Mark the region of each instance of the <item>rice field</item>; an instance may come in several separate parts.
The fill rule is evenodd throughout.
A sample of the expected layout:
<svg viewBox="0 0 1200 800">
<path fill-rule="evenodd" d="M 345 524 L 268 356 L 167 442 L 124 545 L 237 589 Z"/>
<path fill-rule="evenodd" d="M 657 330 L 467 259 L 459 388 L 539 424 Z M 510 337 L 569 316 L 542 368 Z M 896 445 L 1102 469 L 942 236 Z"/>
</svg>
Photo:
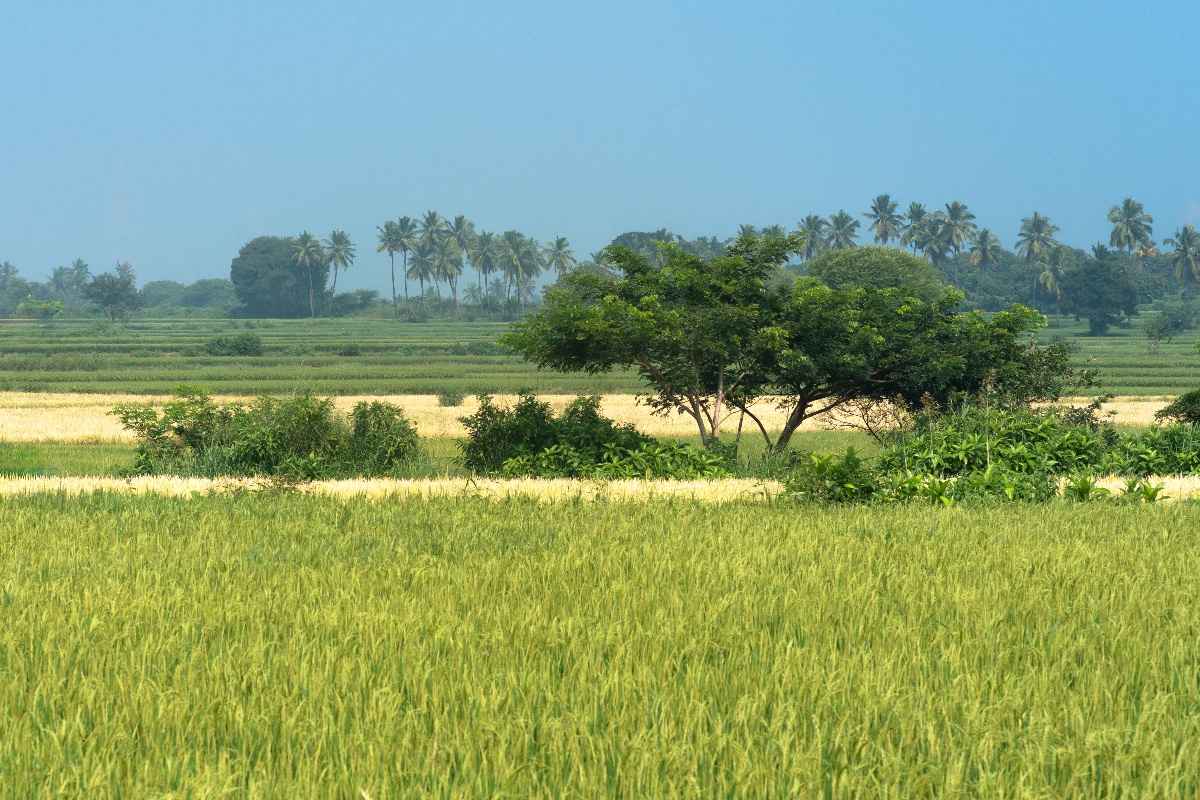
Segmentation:
<svg viewBox="0 0 1200 800">
<path fill-rule="evenodd" d="M 475 322 L 400 323 L 390 320 L 348 319 L 280 320 L 171 319 L 134 321 L 119 325 L 89 320 L 65 320 L 46 323 L 0 320 L 0 391 L 70 393 L 163 395 L 186 383 L 222 395 L 280 394 L 301 391 L 349 395 L 432 394 L 444 391 L 508 394 L 527 388 L 546 394 L 633 394 L 642 388 L 636 375 L 621 372 L 596 376 L 541 372 L 499 348 L 495 340 L 506 328 L 505 323 Z M 1139 329 L 1115 329 L 1110 337 L 1089 337 L 1083 324 L 1059 317 L 1041 334 L 1044 340 L 1061 337 L 1080 345 L 1076 363 L 1098 368 L 1104 392 L 1119 395 L 1154 397 L 1175 395 L 1200 385 L 1200 361 L 1195 333 L 1176 338 L 1152 354 Z M 261 336 L 266 350 L 260 357 L 219 357 L 207 355 L 203 345 L 214 336 L 247 332 Z"/>
<path fill-rule="evenodd" d="M 1193 797 L 1200 791 L 1200 609 L 1196 507 L 1049 506 L 938 510 L 917 507 L 799 511 L 785 504 L 656 499 L 642 503 L 556 503 L 452 497 L 377 500 L 286 494 L 170 497 L 50 494 L 0 499 L 3 574 L 0 578 L 0 702 L 7 711 L 0 751 L 2 797 L 539 797 L 780 796 Z"/>
</svg>

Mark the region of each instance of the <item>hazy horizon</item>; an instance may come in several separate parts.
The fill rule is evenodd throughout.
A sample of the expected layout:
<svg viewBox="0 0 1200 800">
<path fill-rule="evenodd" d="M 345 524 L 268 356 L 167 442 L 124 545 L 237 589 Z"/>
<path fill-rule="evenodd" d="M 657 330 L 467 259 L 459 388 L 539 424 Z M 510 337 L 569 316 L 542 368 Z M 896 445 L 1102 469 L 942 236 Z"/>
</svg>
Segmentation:
<svg viewBox="0 0 1200 800">
<path fill-rule="evenodd" d="M 1194 186 L 1200 81 L 1191 58 L 1200 12 L 1193 4 L 1160 3 L 1131 15 L 1122 6 L 1071 1 L 1052 5 L 1022 1 L 984 10 L 945 3 L 802 6 L 772 1 L 745 8 L 619 2 L 584 9 L 543 2 L 500 7 L 455 3 L 408 9 L 384 2 L 195 4 L 147 13 L 130 1 L 82 9 L 66 3 L 18 4 L 0 13 L 0 67 L 21 79 L 5 81 L 9 124 L 0 129 L 0 257 L 35 279 L 80 256 L 97 272 L 129 260 L 142 281 L 226 276 L 239 247 L 254 236 L 345 228 L 358 246 L 358 262 L 342 280 L 346 289 L 384 287 L 388 259 L 375 253 L 375 225 L 403 214 L 464 213 L 485 230 L 518 229 L 541 240 L 566 235 L 581 258 L 624 231 L 668 228 L 686 236 L 734 234 L 739 223 L 794 225 L 806 213 L 863 212 L 877 193 L 934 206 L 960 199 L 1011 248 L 1021 219 L 1037 209 L 1060 226 L 1062 241 L 1083 247 L 1108 238 L 1107 209 L 1131 194 L 1154 216 L 1157 242 L 1200 217 L 1200 189 Z"/>
</svg>

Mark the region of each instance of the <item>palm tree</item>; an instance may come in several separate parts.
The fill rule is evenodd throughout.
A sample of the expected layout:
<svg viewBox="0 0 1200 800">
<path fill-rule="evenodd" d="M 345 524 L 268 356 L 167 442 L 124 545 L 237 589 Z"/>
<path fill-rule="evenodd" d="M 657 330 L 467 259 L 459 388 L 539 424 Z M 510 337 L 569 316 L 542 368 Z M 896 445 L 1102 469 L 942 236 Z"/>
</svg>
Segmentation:
<svg viewBox="0 0 1200 800">
<path fill-rule="evenodd" d="M 309 293 L 310 316 L 315 318 L 315 291 L 312 271 L 315 266 L 327 264 L 326 257 L 320 241 L 305 229 L 292 243 L 292 250 L 296 263 L 304 269 L 308 277 Z"/>
<path fill-rule="evenodd" d="M 968 210 L 967 206 L 959 201 L 954 201 L 946 205 L 944 232 L 947 242 L 956 255 L 961 252 L 962 248 L 971 240 L 977 228 L 974 222 L 975 215 Z"/>
<path fill-rule="evenodd" d="M 899 242 L 904 246 L 912 246 L 914 253 L 920 248 L 919 242 L 925 234 L 923 230 L 928 213 L 924 205 L 918 202 L 912 202 L 904 216 L 904 223 Z"/>
<path fill-rule="evenodd" d="M 487 276 L 496 268 L 497 260 L 497 250 L 495 234 L 485 231 L 476 235 L 472 241 L 469 253 L 472 264 L 475 268 L 479 279 L 478 288 L 481 298 L 485 296 L 484 289 L 487 284 Z"/>
<path fill-rule="evenodd" d="M 797 229 L 804 235 L 804 243 L 802 255 L 805 260 L 811 259 L 817 255 L 824 249 L 829 221 L 818 215 L 808 215 L 798 223 Z"/>
<path fill-rule="evenodd" d="M 891 199 L 889 194 L 881 194 L 872 201 L 869 211 L 862 215 L 870 221 L 870 227 L 874 235 L 875 242 L 886 246 L 891 240 L 899 237 L 902 223 L 902 219 L 897 212 L 897 204 Z"/>
<path fill-rule="evenodd" d="M 474 224 L 463 215 L 457 215 L 446 227 L 448 234 L 456 243 L 462 255 L 469 257 L 472 242 L 476 235 Z"/>
<path fill-rule="evenodd" d="M 339 270 L 349 269 L 355 261 L 356 249 L 347 233 L 340 229 L 335 229 L 323 244 L 328 264 L 333 268 L 332 282 L 329 290 L 331 297 L 336 293 L 336 287 Z"/>
<path fill-rule="evenodd" d="M 786 237 L 786 230 L 784 226 L 777 224 L 772 224 L 764 227 L 761 231 L 761 235 L 765 238 L 779 239 Z"/>
<path fill-rule="evenodd" d="M 454 306 L 458 307 L 458 279 L 463 270 L 463 252 L 453 235 L 444 235 L 437 240 L 434 257 L 435 265 L 435 274 L 446 281 L 451 290 Z"/>
<path fill-rule="evenodd" d="M 1106 216 L 1113 227 L 1110 237 L 1110 246 L 1124 250 L 1131 258 L 1136 250 L 1152 246 L 1152 235 L 1153 217 L 1144 211 L 1144 205 L 1127 196 L 1119 206 L 1113 206 Z"/>
<path fill-rule="evenodd" d="M 1041 215 L 1035 211 L 1031 217 L 1022 219 L 1017 246 L 1017 253 L 1028 262 L 1040 261 L 1057 244 L 1054 238 L 1059 228 L 1051 223 L 1048 218 Z"/>
<path fill-rule="evenodd" d="M 423 240 L 418 241 L 413 251 L 413 256 L 411 266 L 408 270 L 408 276 L 418 280 L 420 287 L 422 302 L 425 296 L 425 284 L 426 280 L 432 279 L 436 270 L 436 243 Z"/>
<path fill-rule="evenodd" d="M 398 247 L 403 256 L 402 271 L 404 278 L 404 294 L 406 302 L 409 298 L 408 285 L 408 258 L 409 252 L 415 250 L 418 240 L 418 226 L 415 220 L 407 216 L 401 216 L 396 223 L 396 228 L 398 239 Z"/>
<path fill-rule="evenodd" d="M 752 237 L 758 235 L 758 232 L 756 226 L 749 224 L 740 224 L 738 230 L 738 237 L 748 236 Z"/>
<path fill-rule="evenodd" d="M 1037 286 L 1044 291 L 1045 295 L 1054 300 L 1056 307 L 1061 303 L 1061 290 L 1060 286 L 1061 270 L 1059 266 L 1055 264 L 1045 264 L 1043 269 L 1038 276 L 1037 282 Z"/>
<path fill-rule="evenodd" d="M 953 249 L 951 234 L 952 228 L 945 213 L 939 211 L 924 216 L 915 232 L 914 246 L 921 250 L 930 261 L 940 267 L 946 260 Z"/>
<path fill-rule="evenodd" d="M 539 250 L 535 241 L 512 229 L 503 233 L 499 245 L 499 254 L 500 268 L 505 274 L 509 291 L 516 288 L 519 303 L 523 308 L 526 297 L 530 292 L 533 280 L 541 270 L 541 259 Z"/>
<path fill-rule="evenodd" d="M 397 303 L 394 257 L 397 252 L 401 250 L 401 236 L 397 222 L 389 220 L 382 225 L 377 227 L 378 239 L 377 252 L 388 252 L 391 269 L 391 293 L 394 316 L 398 314 Z"/>
<path fill-rule="evenodd" d="M 855 247 L 860 223 L 845 211 L 841 210 L 832 216 L 829 221 L 828 246 L 834 249 L 843 249 Z"/>
<path fill-rule="evenodd" d="M 566 237 L 558 237 L 544 249 L 545 260 L 548 266 L 555 271 L 560 278 L 576 266 L 577 262 Z"/>
<path fill-rule="evenodd" d="M 1002 251 L 1002 246 L 998 238 L 989 229 L 985 228 L 978 231 L 974 239 L 969 258 L 972 265 L 977 267 L 984 268 L 996 264 Z"/>
<path fill-rule="evenodd" d="M 1194 287 L 1195 282 L 1200 281 L 1200 235 L 1195 226 L 1189 224 L 1185 226 L 1164 242 L 1174 248 L 1170 256 L 1171 262 L 1175 268 L 1176 275 L 1180 282 L 1189 290 Z"/>
</svg>

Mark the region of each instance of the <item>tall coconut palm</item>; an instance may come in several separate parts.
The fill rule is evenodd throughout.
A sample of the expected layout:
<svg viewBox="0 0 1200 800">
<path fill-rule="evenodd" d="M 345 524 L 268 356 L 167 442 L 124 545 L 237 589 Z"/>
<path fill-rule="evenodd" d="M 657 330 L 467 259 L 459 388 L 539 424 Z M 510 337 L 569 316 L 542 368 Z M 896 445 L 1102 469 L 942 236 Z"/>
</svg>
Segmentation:
<svg viewBox="0 0 1200 800">
<path fill-rule="evenodd" d="M 1167 239 L 1164 243 L 1174 248 L 1170 256 L 1177 278 L 1190 292 L 1200 280 L 1200 235 L 1195 226 L 1189 224 L 1177 231 L 1171 238 Z"/>
<path fill-rule="evenodd" d="M 505 274 L 509 292 L 516 290 L 519 304 L 523 307 L 527 296 L 530 292 L 534 280 L 541 269 L 541 259 L 540 252 L 535 241 L 516 231 L 510 230 L 502 234 L 499 244 L 499 258 L 501 271 Z"/>
<path fill-rule="evenodd" d="M 310 316 L 315 318 L 315 292 L 313 268 L 327 264 L 326 257 L 320 241 L 306 229 L 292 241 L 292 252 L 297 265 L 301 267 L 307 275 L 309 291 Z"/>
<path fill-rule="evenodd" d="M 988 228 L 983 228 L 976 233 L 969 256 L 970 262 L 973 266 L 984 268 L 995 265 L 998 261 L 1002 250 L 1002 246 L 998 238 Z"/>
<path fill-rule="evenodd" d="M 916 230 L 914 244 L 931 262 L 940 267 L 953 251 L 951 233 L 952 229 L 945 213 L 939 211 L 924 216 Z M 954 280 L 957 286 L 957 275 Z"/>
<path fill-rule="evenodd" d="M 426 241 L 420 238 L 413 250 L 411 265 L 408 269 L 408 276 L 419 281 L 421 297 L 423 302 L 425 295 L 425 284 L 427 280 L 432 280 L 436 272 L 436 241 Z"/>
<path fill-rule="evenodd" d="M 418 241 L 418 227 L 415 220 L 407 216 L 402 216 L 396 222 L 396 228 L 398 247 L 403 256 L 402 268 L 404 287 L 404 296 L 407 303 L 409 298 L 408 285 L 408 254 L 416 248 Z"/>
<path fill-rule="evenodd" d="M 458 280 L 463 270 L 463 252 L 453 235 L 444 235 L 437 240 L 435 252 L 435 273 L 441 279 L 446 281 L 451 291 L 454 305 L 458 307 Z"/>
<path fill-rule="evenodd" d="M 827 241 L 829 247 L 833 249 L 843 249 L 855 247 L 860 223 L 845 211 L 841 210 L 832 216 L 829 221 L 829 229 Z"/>
<path fill-rule="evenodd" d="M 897 205 L 891 198 L 889 194 L 881 194 L 872 201 L 869 211 L 862 215 L 869 220 L 875 242 L 886 246 L 890 241 L 899 237 L 902 225 L 902 219 L 897 210 Z"/>
<path fill-rule="evenodd" d="M 437 211 L 430 210 L 425 212 L 420 223 L 418 236 L 421 242 L 430 245 L 435 244 L 437 239 L 444 235 L 448 229 L 445 221 Z"/>
<path fill-rule="evenodd" d="M 975 216 L 964 203 L 956 200 L 946 204 L 946 209 L 942 217 L 940 234 L 947 248 L 957 257 L 965 246 L 971 241 L 977 228 L 974 222 Z M 956 286 L 960 285 L 958 269 L 959 262 L 956 257 L 954 264 L 954 274 L 953 281 Z"/>
<path fill-rule="evenodd" d="M 738 237 L 749 236 L 753 237 L 759 235 L 756 226 L 751 224 L 740 224 L 738 228 Z"/>
<path fill-rule="evenodd" d="M 336 288 L 339 271 L 348 269 L 353 265 L 356 254 L 355 246 L 346 232 L 336 228 L 324 242 L 323 246 L 328 265 L 333 269 L 331 285 L 329 290 L 331 297 L 336 293 Z"/>
<path fill-rule="evenodd" d="M 472 241 L 469 256 L 478 276 L 478 290 L 481 299 L 485 296 L 484 290 L 490 273 L 497 268 L 497 248 L 495 234 L 483 230 Z"/>
<path fill-rule="evenodd" d="M 818 215 L 808 215 L 799 222 L 797 226 L 798 231 L 804 236 L 804 243 L 801 256 L 806 260 L 813 258 L 824 249 L 827 237 L 828 221 Z"/>
<path fill-rule="evenodd" d="M 474 224 L 463 215 L 458 215 L 446 225 L 447 234 L 456 242 L 461 254 L 469 258 L 472 241 L 476 235 Z"/>
<path fill-rule="evenodd" d="M 386 252 L 389 256 L 391 271 L 391 294 L 394 316 L 398 314 L 397 304 L 396 283 L 394 256 L 401 248 L 401 238 L 397 222 L 388 219 L 382 226 L 377 226 L 377 252 Z"/>
<path fill-rule="evenodd" d="M 543 252 L 546 264 L 555 271 L 560 278 L 576 266 L 577 261 L 566 238 L 560 236 L 545 247 Z"/>
<path fill-rule="evenodd" d="M 1107 217 L 1113 227 L 1110 236 L 1110 246 L 1123 250 L 1132 257 L 1136 250 L 1152 246 L 1153 217 L 1144 211 L 1144 206 L 1130 197 L 1126 197 L 1119 206 L 1113 206 L 1109 211 Z"/>
<path fill-rule="evenodd" d="M 1049 219 L 1035 211 L 1032 216 L 1022 220 L 1017 246 L 1017 253 L 1028 262 L 1041 261 L 1057 243 L 1054 238 L 1059 228 L 1051 223 Z"/>
<path fill-rule="evenodd" d="M 765 238 L 779 239 L 786 237 L 787 233 L 785 228 L 783 225 L 774 224 L 763 227 L 760 234 Z"/>
<path fill-rule="evenodd" d="M 925 235 L 924 228 L 928 213 L 924 205 L 918 202 L 912 202 L 904 215 L 900 241 L 903 247 L 911 247 L 915 253 L 920 248 L 920 242 Z"/>
</svg>

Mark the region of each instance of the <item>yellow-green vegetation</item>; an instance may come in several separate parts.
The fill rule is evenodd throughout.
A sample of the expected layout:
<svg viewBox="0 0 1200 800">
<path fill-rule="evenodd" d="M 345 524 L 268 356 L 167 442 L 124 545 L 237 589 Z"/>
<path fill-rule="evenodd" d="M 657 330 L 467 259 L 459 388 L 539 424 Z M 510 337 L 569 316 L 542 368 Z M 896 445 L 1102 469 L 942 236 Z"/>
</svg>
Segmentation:
<svg viewBox="0 0 1200 800">
<path fill-rule="evenodd" d="M 939 510 L 917 507 L 824 510 L 779 504 L 709 506 L 688 502 L 535 504 L 518 500 L 343 501 L 288 493 L 196 498 L 41 495 L 0 501 L 3 551 L 0 699 L 8 713 L 0 748 L 0 794 L 10 797 L 621 796 L 1195 796 L 1200 790 L 1200 628 L 1199 510 L 1189 504 L 1129 508 L 1102 504 Z"/>
</svg>

